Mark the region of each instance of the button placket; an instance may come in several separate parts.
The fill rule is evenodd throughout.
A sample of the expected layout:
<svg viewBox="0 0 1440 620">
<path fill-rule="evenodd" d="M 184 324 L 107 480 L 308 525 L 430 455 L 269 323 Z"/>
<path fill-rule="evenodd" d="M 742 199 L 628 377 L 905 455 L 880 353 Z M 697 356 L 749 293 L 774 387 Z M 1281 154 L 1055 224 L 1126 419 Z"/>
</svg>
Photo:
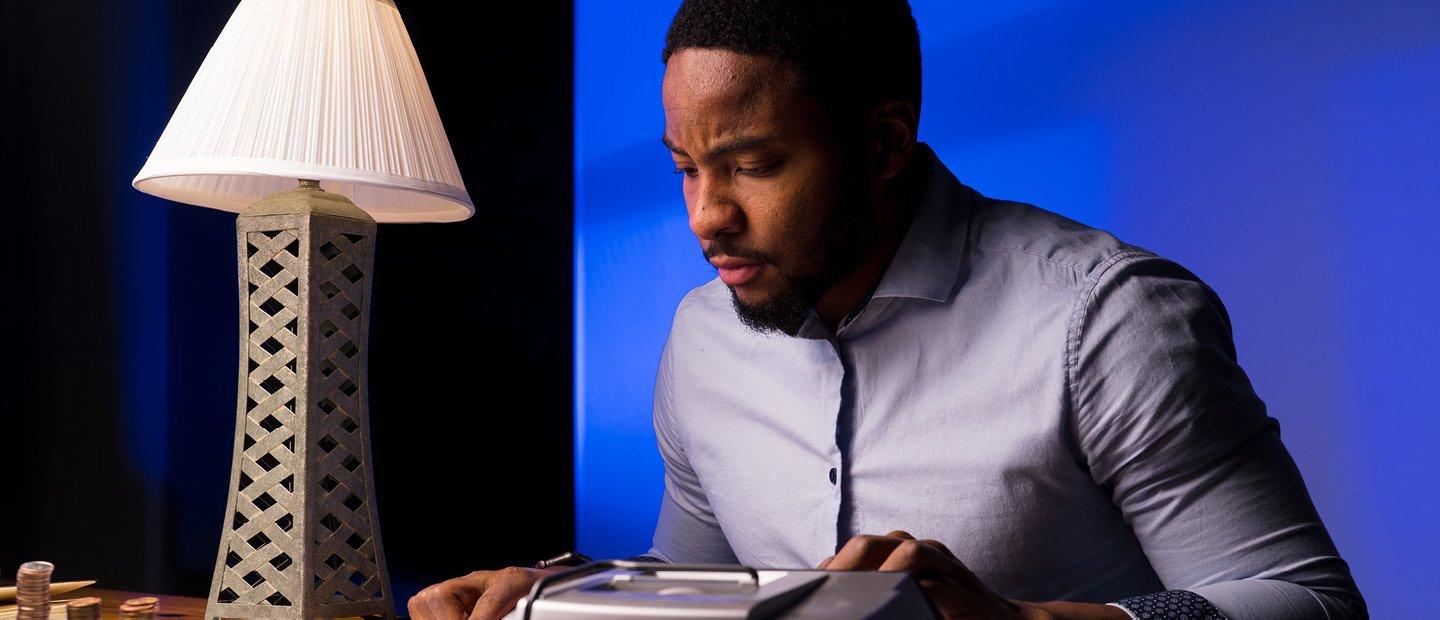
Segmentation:
<svg viewBox="0 0 1440 620">
<path fill-rule="evenodd" d="M 832 335 L 827 336 L 817 340 L 816 345 L 824 348 L 819 353 L 824 362 L 823 382 L 817 395 L 821 395 L 825 406 L 819 419 L 825 425 L 819 430 L 826 441 L 821 469 L 815 473 L 819 478 L 818 484 L 826 484 L 829 488 L 829 502 L 825 512 L 826 522 L 814 532 L 819 536 L 816 541 L 818 557 L 825 557 L 834 553 L 834 541 L 842 515 L 842 460 L 841 449 L 837 442 L 837 426 L 844 410 L 843 394 L 845 374 L 844 364 Z"/>
<path fill-rule="evenodd" d="M 837 504 L 835 531 L 836 549 L 844 544 L 854 533 L 852 529 L 855 509 L 853 491 L 846 482 L 848 463 L 853 462 L 853 455 L 847 453 L 853 449 L 853 437 L 858 405 L 855 398 L 852 369 L 853 362 L 839 337 L 830 337 L 829 342 L 839 371 L 838 392 L 840 405 L 836 408 L 834 443 L 835 447 L 831 468 L 833 477 L 832 492 Z"/>
</svg>

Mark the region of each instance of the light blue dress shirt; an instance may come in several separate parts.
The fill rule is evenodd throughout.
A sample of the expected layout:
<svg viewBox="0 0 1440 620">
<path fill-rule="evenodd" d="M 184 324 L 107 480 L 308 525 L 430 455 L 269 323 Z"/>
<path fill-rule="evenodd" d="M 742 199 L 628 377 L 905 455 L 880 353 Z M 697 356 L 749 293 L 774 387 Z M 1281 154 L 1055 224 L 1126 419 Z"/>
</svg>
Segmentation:
<svg viewBox="0 0 1440 620">
<path fill-rule="evenodd" d="M 958 181 L 924 144 L 915 156 L 930 170 L 924 197 L 906 237 L 870 298 L 832 333 L 812 314 L 797 337 L 753 332 L 738 320 L 728 289 L 717 279 L 690 292 L 680 304 L 662 357 L 655 392 L 654 423 L 665 468 L 665 488 L 651 555 L 675 562 L 735 562 L 764 567 L 814 567 L 855 534 L 900 530 L 942 542 L 999 594 L 1014 599 L 1106 602 L 1164 590 L 1190 590 L 1232 618 L 1363 618 L 1365 604 L 1320 519 L 1272 420 L 1237 361 L 1228 317 L 1217 295 L 1184 267 L 1105 233 L 1033 206 L 984 198 Z"/>
</svg>

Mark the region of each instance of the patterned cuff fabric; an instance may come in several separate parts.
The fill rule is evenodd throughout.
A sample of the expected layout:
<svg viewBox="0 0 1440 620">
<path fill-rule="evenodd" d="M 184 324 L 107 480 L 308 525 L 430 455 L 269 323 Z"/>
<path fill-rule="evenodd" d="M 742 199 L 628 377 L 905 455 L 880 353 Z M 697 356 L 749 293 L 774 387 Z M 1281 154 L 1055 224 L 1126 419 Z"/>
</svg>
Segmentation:
<svg viewBox="0 0 1440 620">
<path fill-rule="evenodd" d="M 1125 610 L 1134 618 L 1142 620 L 1158 619 L 1189 620 L 1227 620 L 1227 618 L 1205 598 L 1193 592 L 1182 590 L 1172 590 L 1127 598 L 1110 604 Z"/>
</svg>

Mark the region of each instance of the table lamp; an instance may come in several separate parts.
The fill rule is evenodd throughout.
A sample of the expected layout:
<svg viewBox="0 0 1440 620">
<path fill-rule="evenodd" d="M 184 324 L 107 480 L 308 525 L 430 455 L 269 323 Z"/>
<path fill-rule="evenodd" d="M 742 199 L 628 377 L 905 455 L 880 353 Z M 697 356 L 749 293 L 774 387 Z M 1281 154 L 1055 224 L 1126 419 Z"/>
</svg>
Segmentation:
<svg viewBox="0 0 1440 620">
<path fill-rule="evenodd" d="M 140 191 L 178 202 L 236 212 L 241 334 L 236 426 L 227 510 L 207 605 L 207 617 L 311 618 L 395 613 L 375 507 L 367 406 L 367 336 L 376 222 L 444 222 L 464 220 L 474 213 L 412 43 L 393 0 L 242 0 L 212 47 L 132 186 Z"/>
</svg>

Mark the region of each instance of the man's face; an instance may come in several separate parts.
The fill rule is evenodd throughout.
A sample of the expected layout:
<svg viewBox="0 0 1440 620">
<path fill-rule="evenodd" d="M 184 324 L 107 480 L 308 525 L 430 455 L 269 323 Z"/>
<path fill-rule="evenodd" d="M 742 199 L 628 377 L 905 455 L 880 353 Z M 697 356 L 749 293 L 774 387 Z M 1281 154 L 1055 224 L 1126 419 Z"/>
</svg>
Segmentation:
<svg viewBox="0 0 1440 620">
<path fill-rule="evenodd" d="M 739 316 L 753 329 L 794 334 L 826 289 L 855 267 L 870 242 L 874 214 L 866 201 L 864 170 L 837 137 L 821 107 L 797 84 L 788 66 L 777 60 L 714 49 L 683 49 L 670 57 L 664 79 L 665 141 L 672 152 L 677 172 L 683 173 L 683 189 L 690 225 L 706 257 L 732 292 Z"/>
</svg>

